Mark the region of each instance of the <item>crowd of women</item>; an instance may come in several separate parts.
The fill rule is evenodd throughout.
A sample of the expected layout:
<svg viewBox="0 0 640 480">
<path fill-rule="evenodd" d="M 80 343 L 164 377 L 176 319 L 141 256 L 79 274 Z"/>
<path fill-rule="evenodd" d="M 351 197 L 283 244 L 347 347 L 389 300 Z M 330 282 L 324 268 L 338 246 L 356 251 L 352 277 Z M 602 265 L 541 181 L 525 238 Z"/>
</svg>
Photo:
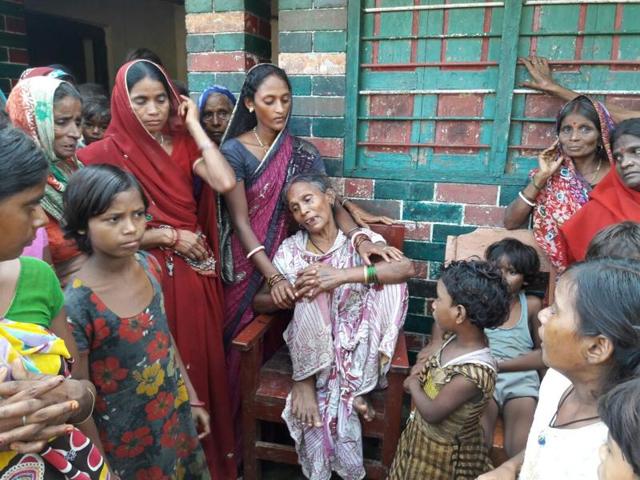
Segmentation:
<svg viewBox="0 0 640 480">
<path fill-rule="evenodd" d="M 210 478 L 231 480 L 241 475 L 239 357 L 230 342 L 259 312 L 294 311 L 284 336 L 293 363 L 293 385 L 282 416 L 295 443 L 303 474 L 313 479 L 365 477 L 361 423 L 376 418 L 367 394 L 385 386 L 385 377 L 407 310 L 407 281 L 415 273 L 411 262 L 366 225 L 391 219 L 370 214 L 332 189 L 316 147 L 288 132 L 293 97 L 287 73 L 272 64 L 258 64 L 247 73 L 239 98 L 220 85 L 207 88 L 196 103 L 180 91 L 151 52 L 140 50 L 119 69 L 110 98 L 97 87 L 74 85 L 73 76 L 56 66 L 28 69 L 9 95 L 0 135 L 0 222 L 5 233 L 0 243 L 0 378 L 0 479 Z M 431 343 L 422 351 L 404 385 L 415 406 L 400 442 L 389 478 L 516 478 L 598 478 L 597 450 L 606 443 L 599 478 L 635 478 L 640 472 L 638 370 L 640 358 L 640 229 L 636 223 L 640 204 L 640 119 L 628 119 L 615 126 L 605 106 L 560 87 L 569 100 L 557 116 L 557 141 L 539 156 L 539 167 L 507 211 L 504 224 L 517 229 L 532 215 L 535 238 L 561 274 L 553 305 L 544 309 L 541 300 L 524 292 L 539 267 L 537 253 L 513 239 L 490 246 L 485 259 L 454 262 L 443 270 L 433 308 L 436 322 Z M 505 446 L 512 459 L 493 470 L 487 452 L 497 414 L 505 417 Z M 553 82 L 542 59 L 524 60 L 538 84 Z M 541 383 L 536 371 L 549 368 Z"/>
</svg>

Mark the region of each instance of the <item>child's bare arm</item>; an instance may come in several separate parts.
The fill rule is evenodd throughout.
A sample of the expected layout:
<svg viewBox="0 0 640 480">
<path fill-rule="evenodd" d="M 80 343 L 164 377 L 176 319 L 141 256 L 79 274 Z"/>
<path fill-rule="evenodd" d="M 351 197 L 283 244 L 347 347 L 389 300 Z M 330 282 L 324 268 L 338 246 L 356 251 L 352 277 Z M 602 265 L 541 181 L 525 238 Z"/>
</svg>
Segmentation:
<svg viewBox="0 0 640 480">
<path fill-rule="evenodd" d="M 498 362 L 498 368 L 499 372 L 510 372 L 534 370 L 538 370 L 546 368 L 542 360 L 542 353 L 540 349 L 532 350 L 532 351 L 509 360 L 506 360 Z"/>
<path fill-rule="evenodd" d="M 57 315 L 52 319 L 50 329 L 54 334 L 63 340 L 72 358 L 77 362 L 79 354 L 77 345 L 72 333 L 71 328 L 67 321 L 67 314 L 64 306 Z"/>
<path fill-rule="evenodd" d="M 430 399 L 425 393 L 420 383 L 418 376 L 409 376 L 406 381 L 407 383 L 406 388 L 411 395 L 416 408 L 425 421 L 432 424 L 440 423 L 461 405 L 473 398 L 481 393 L 477 386 L 462 375 L 456 375 L 450 382 L 443 386 L 439 393 L 434 399 Z"/>
</svg>

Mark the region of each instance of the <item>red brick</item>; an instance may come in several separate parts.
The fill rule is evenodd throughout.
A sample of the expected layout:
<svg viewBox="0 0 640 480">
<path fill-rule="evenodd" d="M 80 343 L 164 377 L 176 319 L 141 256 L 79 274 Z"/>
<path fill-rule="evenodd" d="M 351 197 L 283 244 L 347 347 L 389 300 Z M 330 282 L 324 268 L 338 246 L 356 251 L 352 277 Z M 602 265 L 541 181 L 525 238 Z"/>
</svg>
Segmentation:
<svg viewBox="0 0 640 480">
<path fill-rule="evenodd" d="M 503 207 L 480 206 L 470 205 L 466 205 L 464 209 L 464 224 L 468 225 L 487 226 L 492 226 L 503 227 L 503 221 L 505 208 Z"/>
<path fill-rule="evenodd" d="M 25 49 L 8 48 L 8 58 L 10 63 L 22 64 L 27 65 L 29 62 L 28 51 Z"/>
<path fill-rule="evenodd" d="M 254 15 L 249 13 L 245 13 L 245 17 L 244 21 L 245 23 L 245 32 L 248 33 L 255 34 L 259 33 L 259 26 L 260 20 Z"/>
<path fill-rule="evenodd" d="M 521 144 L 530 147 L 541 147 L 545 148 L 554 142 L 556 135 L 555 125 L 552 125 L 544 123 L 532 122 L 525 122 L 523 123 Z"/>
<path fill-rule="evenodd" d="M 5 17 L 6 21 L 5 30 L 8 32 L 26 34 L 26 26 L 24 18 L 8 16 Z"/>
<path fill-rule="evenodd" d="M 443 202 L 449 202 L 479 205 L 497 205 L 498 186 L 494 185 L 453 184 L 451 183 L 438 183 L 436 186 L 436 201 Z"/>
<path fill-rule="evenodd" d="M 408 222 L 404 223 L 405 229 L 405 240 L 427 241 L 427 242 L 431 240 L 431 224 L 423 222 Z"/>
<path fill-rule="evenodd" d="M 345 191 L 345 196 L 352 198 L 356 198 L 373 199 L 373 188 L 374 190 L 373 180 L 365 179 L 353 179 L 347 178 L 344 185 Z"/>
<path fill-rule="evenodd" d="M 606 100 L 607 105 L 610 104 L 636 111 L 640 110 L 640 98 L 636 96 L 631 97 L 627 96 L 617 96 L 609 95 Z"/>
<path fill-rule="evenodd" d="M 475 94 L 445 95 L 441 94 L 438 98 L 438 103 L 437 114 L 440 116 L 480 116 L 482 112 L 483 100 L 483 96 Z"/>
<path fill-rule="evenodd" d="M 480 132 L 480 122 L 472 121 L 438 121 L 436 124 L 436 131 L 435 142 L 439 144 L 452 145 L 450 146 L 461 145 L 474 145 L 479 144 Z M 433 149 L 435 154 L 472 154 L 478 150 L 474 148 L 450 148 L 445 147 Z"/>
<path fill-rule="evenodd" d="M 413 96 L 407 95 L 372 95 L 369 100 L 369 110 L 371 116 L 379 116 L 383 118 L 389 116 L 413 116 L 413 104 L 414 100 Z M 411 139 L 411 134 L 412 126 L 411 122 L 397 121 L 370 121 L 368 131 L 368 141 L 384 143 L 409 143 Z M 406 153 L 410 150 L 406 147 L 385 147 L 369 146 L 367 150 L 375 152 Z"/>
<path fill-rule="evenodd" d="M 413 265 L 415 270 L 415 274 L 413 278 L 423 279 L 427 278 L 428 272 L 428 263 L 419 261 L 412 260 Z"/>
<path fill-rule="evenodd" d="M 243 52 L 234 52 L 230 53 L 202 53 L 188 54 L 188 67 L 189 71 L 220 72 L 243 72 L 246 68 L 247 54 Z"/>
<path fill-rule="evenodd" d="M 564 102 L 564 100 L 548 95 L 533 94 L 526 96 L 525 105 L 525 117 L 542 118 L 555 118 L 558 114 Z"/>
<path fill-rule="evenodd" d="M 302 137 L 309 141 L 317 147 L 322 157 L 337 158 L 342 157 L 343 151 L 343 139 L 337 138 L 333 139 L 329 138 L 307 137 Z"/>
</svg>

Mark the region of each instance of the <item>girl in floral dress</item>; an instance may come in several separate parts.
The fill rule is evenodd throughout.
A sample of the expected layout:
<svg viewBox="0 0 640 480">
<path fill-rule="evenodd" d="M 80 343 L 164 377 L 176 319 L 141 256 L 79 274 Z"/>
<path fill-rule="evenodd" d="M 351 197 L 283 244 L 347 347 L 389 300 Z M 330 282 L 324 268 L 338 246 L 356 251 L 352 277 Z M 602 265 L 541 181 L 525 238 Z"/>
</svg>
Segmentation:
<svg viewBox="0 0 640 480">
<path fill-rule="evenodd" d="M 97 399 L 94 417 L 98 432 L 94 432 L 95 441 L 101 441 L 112 468 L 122 479 L 209 479 L 210 475 L 198 440 L 209 433 L 209 416 L 194 392 L 168 328 L 160 283 L 161 273 L 158 262 L 149 254 L 137 252 L 146 226 L 146 198 L 140 186 L 132 175 L 112 166 L 100 165 L 85 168 L 70 180 L 65 197 L 65 216 L 67 233 L 89 257 L 65 291 L 66 305 L 81 355 L 73 373 L 80 378 L 88 378 L 96 385 Z M 201 430 L 199 437 L 193 420 Z"/>
</svg>

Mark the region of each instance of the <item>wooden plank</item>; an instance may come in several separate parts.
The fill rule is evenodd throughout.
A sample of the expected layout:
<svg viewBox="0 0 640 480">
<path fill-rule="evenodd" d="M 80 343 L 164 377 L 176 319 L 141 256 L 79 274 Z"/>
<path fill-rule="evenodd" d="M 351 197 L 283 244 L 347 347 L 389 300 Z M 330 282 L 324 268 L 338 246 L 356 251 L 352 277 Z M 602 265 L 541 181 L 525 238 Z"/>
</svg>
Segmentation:
<svg viewBox="0 0 640 480">
<path fill-rule="evenodd" d="M 505 5 L 500 58 L 500 62 L 496 97 L 498 98 L 490 152 L 489 172 L 496 175 L 503 173 L 507 158 L 510 124 L 515 76 L 515 70 L 517 59 L 517 48 L 522 8 L 522 1 L 510 1 Z"/>
</svg>

